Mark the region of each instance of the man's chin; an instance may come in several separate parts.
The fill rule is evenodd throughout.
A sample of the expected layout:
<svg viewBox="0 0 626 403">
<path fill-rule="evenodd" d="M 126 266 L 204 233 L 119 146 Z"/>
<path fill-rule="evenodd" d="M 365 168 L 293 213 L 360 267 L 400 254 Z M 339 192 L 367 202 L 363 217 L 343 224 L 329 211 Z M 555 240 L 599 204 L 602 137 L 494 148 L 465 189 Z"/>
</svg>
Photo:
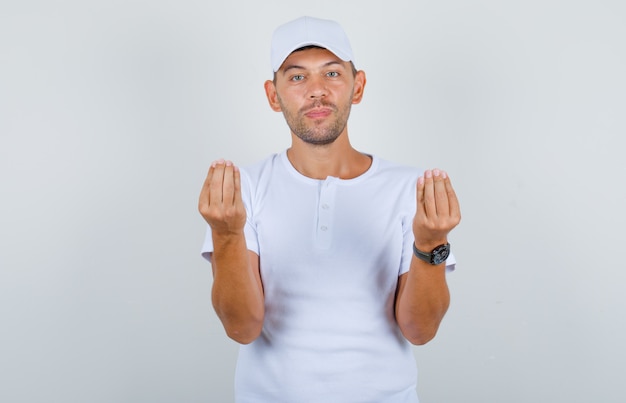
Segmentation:
<svg viewBox="0 0 626 403">
<path fill-rule="evenodd" d="M 326 136 L 322 137 L 310 136 L 303 136 L 297 135 L 297 137 L 301 139 L 304 142 L 310 145 L 317 146 L 324 146 L 329 145 L 335 142 L 339 136 Z"/>
</svg>

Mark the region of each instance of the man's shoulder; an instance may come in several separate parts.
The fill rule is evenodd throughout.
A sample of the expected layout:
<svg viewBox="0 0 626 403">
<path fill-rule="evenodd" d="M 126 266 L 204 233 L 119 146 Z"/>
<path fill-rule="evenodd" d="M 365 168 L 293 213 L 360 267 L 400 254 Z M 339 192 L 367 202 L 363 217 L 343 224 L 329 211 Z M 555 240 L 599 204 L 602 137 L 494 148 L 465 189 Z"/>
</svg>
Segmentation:
<svg viewBox="0 0 626 403">
<path fill-rule="evenodd" d="M 275 153 L 269 155 L 264 158 L 248 164 L 246 164 L 241 167 L 241 171 L 245 173 L 248 177 L 253 178 L 257 178 L 262 177 L 263 173 L 274 169 L 280 164 L 281 152 Z"/>
<path fill-rule="evenodd" d="M 381 175 L 387 175 L 392 176 L 398 178 L 405 178 L 409 180 L 415 180 L 424 172 L 417 167 L 373 156 L 377 165 L 377 173 Z"/>
</svg>

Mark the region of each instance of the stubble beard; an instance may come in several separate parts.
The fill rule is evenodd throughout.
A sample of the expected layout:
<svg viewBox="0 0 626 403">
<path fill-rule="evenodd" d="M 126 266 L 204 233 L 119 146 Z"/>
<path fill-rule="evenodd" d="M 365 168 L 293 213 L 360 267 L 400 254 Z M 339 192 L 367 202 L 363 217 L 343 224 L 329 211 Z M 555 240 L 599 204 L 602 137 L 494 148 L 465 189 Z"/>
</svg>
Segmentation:
<svg viewBox="0 0 626 403">
<path fill-rule="evenodd" d="M 334 104 L 321 100 L 316 100 L 313 104 L 301 109 L 294 114 L 285 106 L 280 98 L 278 98 L 280 104 L 286 121 L 291 130 L 299 139 L 308 144 L 318 146 L 323 146 L 331 144 L 338 138 L 345 129 L 350 112 L 352 99 L 340 109 Z M 313 121 L 311 126 L 306 124 L 308 119 L 303 115 L 313 108 L 319 106 L 331 109 L 335 119 L 327 126 L 322 126 L 322 119 Z"/>
</svg>

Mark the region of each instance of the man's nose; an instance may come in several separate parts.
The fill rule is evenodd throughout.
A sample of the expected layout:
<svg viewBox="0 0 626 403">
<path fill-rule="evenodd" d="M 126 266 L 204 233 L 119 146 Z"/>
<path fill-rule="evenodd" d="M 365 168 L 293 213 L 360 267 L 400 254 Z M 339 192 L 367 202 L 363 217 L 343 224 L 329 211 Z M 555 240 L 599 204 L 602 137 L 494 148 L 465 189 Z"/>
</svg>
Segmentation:
<svg viewBox="0 0 626 403">
<path fill-rule="evenodd" d="M 309 80 L 308 94 L 309 98 L 316 98 L 325 97 L 327 94 L 327 89 L 325 81 L 323 77 L 318 77 L 313 76 Z"/>
</svg>

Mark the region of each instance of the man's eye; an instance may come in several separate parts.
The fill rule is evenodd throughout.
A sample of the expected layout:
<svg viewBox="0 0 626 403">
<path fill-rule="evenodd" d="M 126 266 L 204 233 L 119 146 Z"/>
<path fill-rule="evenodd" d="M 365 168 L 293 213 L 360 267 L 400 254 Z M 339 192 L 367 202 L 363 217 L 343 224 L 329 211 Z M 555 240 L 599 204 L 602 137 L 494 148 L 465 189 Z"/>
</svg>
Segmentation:
<svg viewBox="0 0 626 403">
<path fill-rule="evenodd" d="M 292 76 L 291 80 L 294 81 L 300 81 L 304 79 L 304 76 L 302 75 L 296 75 Z"/>
<path fill-rule="evenodd" d="M 339 73 L 337 72 L 332 71 L 334 72 L 328 72 L 327 75 L 329 77 L 338 77 L 339 75 Z"/>
</svg>

